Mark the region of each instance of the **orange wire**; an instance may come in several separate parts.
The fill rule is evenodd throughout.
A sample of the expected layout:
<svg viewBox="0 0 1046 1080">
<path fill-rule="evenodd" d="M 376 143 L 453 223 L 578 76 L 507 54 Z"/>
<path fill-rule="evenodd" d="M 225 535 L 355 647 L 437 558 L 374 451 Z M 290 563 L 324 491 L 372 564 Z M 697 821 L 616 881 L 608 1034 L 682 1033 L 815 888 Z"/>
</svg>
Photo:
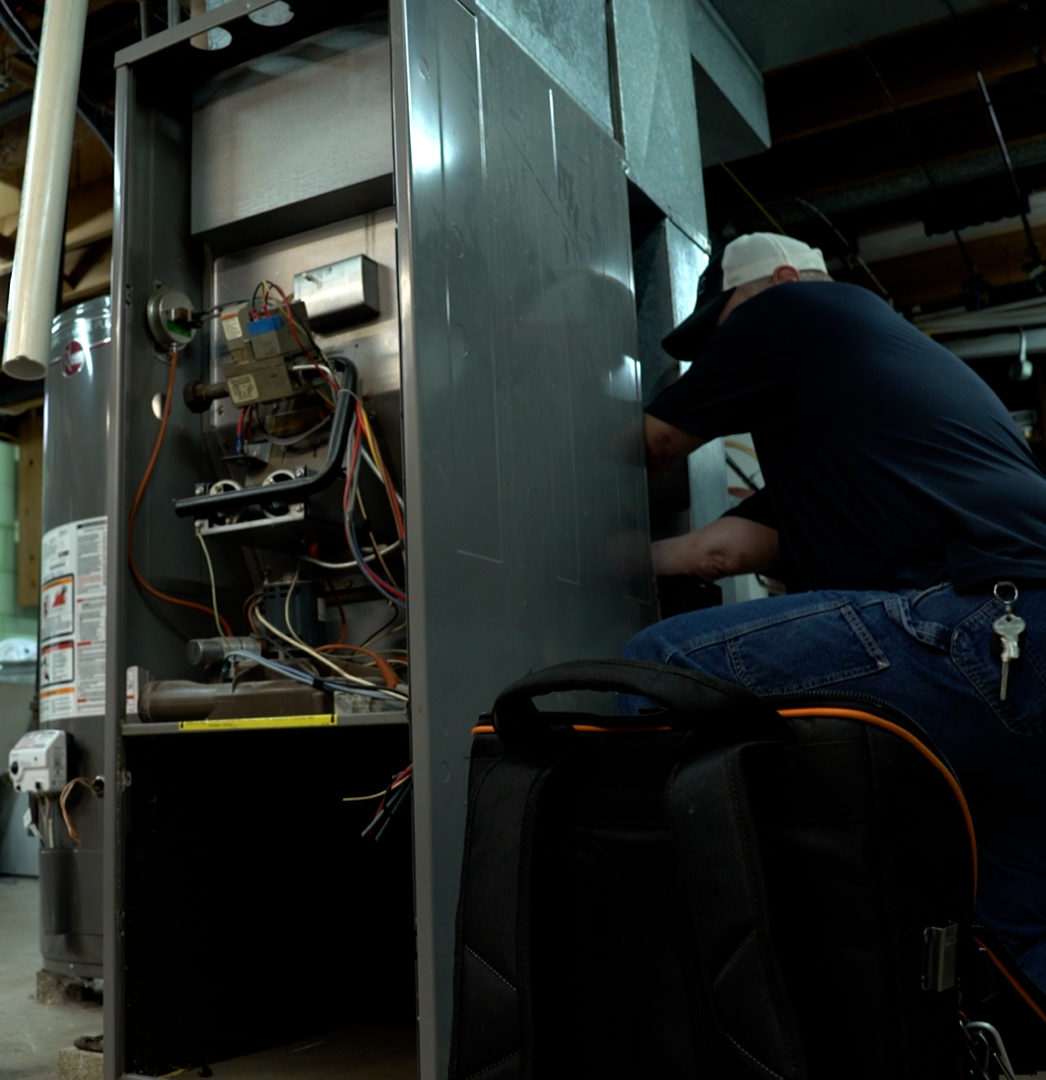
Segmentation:
<svg viewBox="0 0 1046 1080">
<path fill-rule="evenodd" d="M 79 784 L 92 788 L 90 781 L 83 777 L 77 777 L 67 783 L 63 788 L 59 798 L 59 806 L 70 837 L 77 846 L 82 846 L 82 840 L 72 821 L 66 805 L 66 801 L 73 788 Z"/>
<path fill-rule="evenodd" d="M 357 398 L 356 411 L 359 422 L 366 436 L 375 464 L 378 468 L 388 497 L 400 540 L 405 539 L 405 526 L 392 480 L 385 466 L 375 437 L 365 410 Z"/>
<path fill-rule="evenodd" d="M 172 400 L 178 357 L 177 351 L 172 349 L 169 374 L 160 426 L 149 460 L 140 482 L 129 512 L 126 538 L 129 568 L 134 579 L 141 589 L 156 598 L 171 604 L 200 611 L 218 619 L 226 636 L 232 636 L 232 629 L 227 620 L 205 605 L 166 594 L 154 588 L 142 576 L 135 562 L 133 548 L 133 534 L 136 515 L 155 466 L 165 436 Z"/>
<path fill-rule="evenodd" d="M 317 651 L 322 652 L 338 651 L 345 650 L 363 653 L 374 659 L 383 677 L 388 688 L 394 689 L 398 686 L 400 681 L 391 665 L 380 655 L 363 647 L 339 643 L 320 646 Z"/>
<path fill-rule="evenodd" d="M 983 941 L 974 934 L 974 941 L 986 954 L 1005 979 L 1022 999 L 1040 1019 L 1046 1022 L 1046 1013 L 1032 998 L 1010 973 L 1006 965 L 992 951 Z"/>
</svg>

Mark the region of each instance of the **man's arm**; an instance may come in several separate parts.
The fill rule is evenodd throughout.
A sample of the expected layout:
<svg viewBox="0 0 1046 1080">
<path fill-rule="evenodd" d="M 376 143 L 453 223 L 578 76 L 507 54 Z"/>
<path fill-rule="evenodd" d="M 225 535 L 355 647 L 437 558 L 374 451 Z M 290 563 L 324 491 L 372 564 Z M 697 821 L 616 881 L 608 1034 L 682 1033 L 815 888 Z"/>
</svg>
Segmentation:
<svg viewBox="0 0 1046 1080">
<path fill-rule="evenodd" d="M 652 544 L 653 571 L 656 576 L 693 575 L 711 582 L 723 577 L 747 573 L 774 574 L 778 560 L 778 530 L 747 518 L 738 516 L 723 516 L 690 533 L 657 541 Z"/>
<path fill-rule="evenodd" d="M 681 459 L 692 451 L 705 443 L 707 439 L 693 435 L 655 417 L 648 413 L 644 413 L 644 436 L 648 474 L 655 475 L 668 466 Z"/>
</svg>

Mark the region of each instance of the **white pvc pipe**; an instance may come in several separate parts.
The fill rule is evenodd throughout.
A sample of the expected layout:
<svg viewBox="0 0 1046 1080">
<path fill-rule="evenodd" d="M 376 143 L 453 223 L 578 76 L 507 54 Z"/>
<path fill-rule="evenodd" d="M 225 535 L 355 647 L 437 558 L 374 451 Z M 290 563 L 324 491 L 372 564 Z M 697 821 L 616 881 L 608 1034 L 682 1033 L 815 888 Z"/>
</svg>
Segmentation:
<svg viewBox="0 0 1046 1080">
<path fill-rule="evenodd" d="M 51 324 L 56 310 L 77 95 L 89 0 L 47 0 L 35 82 L 31 121 L 8 306 L 8 317 L 2 371 L 23 381 L 39 379 L 46 373 L 50 351 Z"/>
</svg>

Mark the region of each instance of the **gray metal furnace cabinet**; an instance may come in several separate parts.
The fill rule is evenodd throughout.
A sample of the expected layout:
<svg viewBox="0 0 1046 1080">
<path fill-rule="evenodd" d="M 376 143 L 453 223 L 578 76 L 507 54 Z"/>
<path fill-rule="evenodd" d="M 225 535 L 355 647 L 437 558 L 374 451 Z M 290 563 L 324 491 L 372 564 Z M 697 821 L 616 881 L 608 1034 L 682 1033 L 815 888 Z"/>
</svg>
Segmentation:
<svg viewBox="0 0 1046 1080">
<path fill-rule="evenodd" d="M 154 1074 L 259 1050 L 290 1033 L 327 1023 L 365 1035 L 393 1019 L 416 1031 L 416 1075 L 432 1080 L 445 1072 L 449 1044 L 453 937 L 471 729 L 501 687 L 530 670 L 570 658 L 613 655 L 652 615 L 628 166 L 614 128 L 607 39 L 596 50 L 606 70 L 584 73 L 582 94 L 570 94 L 479 5 L 455 0 L 393 0 L 392 4 L 296 2 L 292 21 L 269 27 L 251 20 L 258 3 L 233 1 L 119 52 L 113 290 L 114 362 L 105 422 L 110 445 L 105 504 L 109 525 L 105 836 L 105 1068 L 107 1077 Z M 190 678 L 177 619 L 135 587 L 128 570 L 125 522 L 158 432 L 153 399 L 164 391 L 169 362 L 150 337 L 144 307 L 158 283 L 182 291 L 203 309 L 232 301 L 251 280 L 279 279 L 336 257 L 362 253 L 378 262 L 384 298 L 374 333 L 348 343 L 392 439 L 405 495 L 410 705 L 403 714 L 322 729 L 185 732 L 175 724 L 143 724 L 128 712 L 128 677 Z M 172 407 L 166 440 L 134 525 L 137 563 L 161 590 L 202 592 L 208 579 L 191 524 L 172 515 L 172 502 L 216 475 L 204 417 Z M 341 796 L 413 762 L 413 816 L 380 845 L 363 846 L 351 836 Z M 203 331 L 182 352 L 173 391 L 211 374 L 210 340 Z M 217 550 L 219 598 L 227 611 L 249 587 L 237 558 Z M 223 50 L 200 50 L 205 34 L 232 35 Z"/>
</svg>

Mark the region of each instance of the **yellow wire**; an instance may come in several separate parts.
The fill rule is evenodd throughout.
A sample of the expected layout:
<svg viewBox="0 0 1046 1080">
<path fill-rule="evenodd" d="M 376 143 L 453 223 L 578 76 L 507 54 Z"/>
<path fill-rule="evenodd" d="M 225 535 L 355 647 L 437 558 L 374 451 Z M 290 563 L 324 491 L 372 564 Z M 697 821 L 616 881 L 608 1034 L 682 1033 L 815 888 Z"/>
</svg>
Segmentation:
<svg viewBox="0 0 1046 1080">
<path fill-rule="evenodd" d="M 774 226 L 781 235 L 789 235 L 786 231 L 773 217 L 769 212 L 729 168 L 725 163 L 721 163 L 721 166 L 731 178 L 741 189 L 761 212 Z"/>
<path fill-rule="evenodd" d="M 382 459 L 370 424 L 364 408 L 359 408 L 359 415 L 361 416 L 365 435 L 375 463 L 384 478 L 386 474 L 386 470 Z"/>
</svg>

